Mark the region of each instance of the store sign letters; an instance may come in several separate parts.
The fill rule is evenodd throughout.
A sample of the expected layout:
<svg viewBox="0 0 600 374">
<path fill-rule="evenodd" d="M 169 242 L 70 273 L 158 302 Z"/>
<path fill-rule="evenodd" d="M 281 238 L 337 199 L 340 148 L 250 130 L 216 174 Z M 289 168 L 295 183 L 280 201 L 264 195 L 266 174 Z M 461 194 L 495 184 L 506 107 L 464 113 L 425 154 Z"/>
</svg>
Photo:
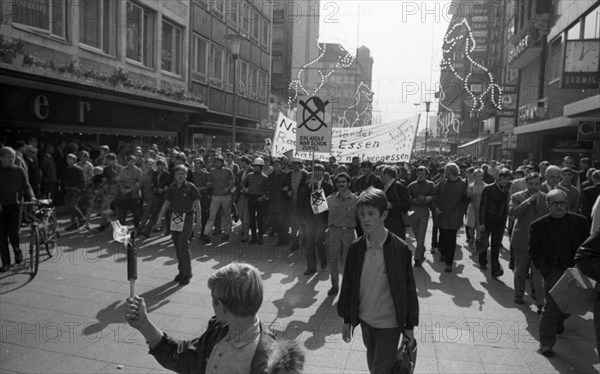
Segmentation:
<svg viewBox="0 0 600 374">
<path fill-rule="evenodd" d="M 51 107 L 49 99 L 44 94 L 39 94 L 34 96 L 32 103 L 32 110 L 35 117 L 40 120 L 44 120 L 48 118 L 51 112 Z M 92 108 L 90 102 L 82 100 L 77 100 L 76 113 L 77 122 L 81 123 L 85 123 L 85 119 L 86 113 L 91 111 Z"/>
<path fill-rule="evenodd" d="M 600 121 L 593 121 L 580 121 L 578 128 L 577 141 L 584 141 L 588 142 L 593 141 L 600 140 Z"/>
</svg>

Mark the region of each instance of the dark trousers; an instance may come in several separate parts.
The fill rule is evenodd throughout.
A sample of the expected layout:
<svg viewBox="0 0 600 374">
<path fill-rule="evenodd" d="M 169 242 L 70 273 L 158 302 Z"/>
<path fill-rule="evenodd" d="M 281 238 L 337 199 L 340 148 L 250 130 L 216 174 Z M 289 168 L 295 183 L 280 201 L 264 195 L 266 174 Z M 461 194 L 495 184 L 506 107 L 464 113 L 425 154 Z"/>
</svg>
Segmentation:
<svg viewBox="0 0 600 374">
<path fill-rule="evenodd" d="M 543 346 L 553 347 L 556 342 L 556 339 L 558 326 L 562 324 L 569 315 L 562 312 L 552 297 L 549 292 L 554 286 L 564 273 L 564 271 L 557 270 L 553 270 L 543 277 L 543 284 L 546 300 L 540 319 L 539 330 L 540 344 Z"/>
<path fill-rule="evenodd" d="M 203 195 L 201 194 L 200 200 L 201 206 L 201 212 L 200 216 L 201 222 L 201 229 L 200 234 L 204 233 L 204 229 L 209 218 L 210 214 L 210 201 L 211 203 L 210 195 L 207 194 Z"/>
<path fill-rule="evenodd" d="M 53 182 L 45 181 L 46 182 L 42 182 L 42 185 L 41 190 L 42 196 L 48 197 L 54 199 L 56 194 L 56 187 L 57 183 Z"/>
<path fill-rule="evenodd" d="M 19 228 L 20 206 L 18 205 L 3 205 L 0 214 L 0 256 L 3 266 L 7 266 L 11 264 L 9 245 L 9 241 L 16 256 L 21 253 L 20 246 Z"/>
<path fill-rule="evenodd" d="M 145 212 L 141 222 L 142 230 L 146 235 L 149 235 L 155 226 L 161 209 L 164 202 L 163 194 L 154 193 L 151 200 L 149 204 L 146 208 L 146 212 Z"/>
<path fill-rule="evenodd" d="M 298 212 L 296 205 L 296 201 L 293 201 L 291 209 L 291 215 L 290 213 L 291 220 L 290 224 L 291 228 L 291 237 L 292 241 L 295 245 L 299 245 L 299 237 L 301 233 L 305 231 L 301 216 Z"/>
<path fill-rule="evenodd" d="M 440 241 L 441 239 L 441 233 L 439 228 L 437 225 L 435 220 L 433 221 L 432 232 L 432 239 L 431 244 L 432 248 L 436 248 L 440 246 L 439 240 Z M 438 238 L 438 234 L 440 237 L 440 238 Z"/>
<path fill-rule="evenodd" d="M 326 225 L 322 217 L 312 215 L 305 223 L 306 247 L 307 255 L 306 253 L 307 265 L 307 269 L 316 270 L 317 260 L 317 253 L 321 262 L 326 262 L 327 260 L 326 253 L 324 245 Z"/>
<path fill-rule="evenodd" d="M 79 201 L 81 196 L 79 190 L 74 190 L 66 189 L 65 192 L 64 199 L 67 212 L 70 214 L 72 223 L 76 224 L 85 220 L 85 218 L 78 206 Z"/>
<path fill-rule="evenodd" d="M 287 243 L 289 240 L 289 210 L 282 210 L 281 207 L 277 207 L 271 204 L 269 215 L 271 224 L 273 228 L 273 232 L 277 234 L 278 239 L 278 243 Z"/>
<path fill-rule="evenodd" d="M 489 227 L 486 224 L 486 229 L 483 233 L 482 238 L 483 242 L 481 247 L 485 249 L 479 254 L 479 258 L 478 260 L 480 265 L 487 265 L 488 261 L 487 258 L 487 254 L 488 242 L 491 235 L 490 255 L 491 267 L 491 271 L 497 271 L 501 269 L 499 261 L 499 253 L 505 228 L 504 222 L 500 224 L 496 224 Z"/>
<path fill-rule="evenodd" d="M 257 238 L 257 225 L 258 227 L 258 236 L 262 236 L 264 233 L 264 228 L 265 206 L 264 201 L 259 201 L 260 196 L 256 196 L 248 195 L 248 207 L 250 219 L 250 226 L 251 234 L 253 238 Z"/>
<path fill-rule="evenodd" d="M 395 363 L 401 333 L 399 328 L 378 329 L 373 327 L 362 321 L 360 322 L 362 333 L 363 341 L 367 350 L 367 360 L 369 371 L 374 374 L 391 374 Z"/>
<path fill-rule="evenodd" d="M 186 215 L 183 230 L 180 232 L 171 231 L 171 234 L 175 249 L 178 263 L 178 270 L 180 275 L 188 278 L 192 276 L 191 263 L 191 257 L 189 249 L 189 242 L 192 232 L 192 228 L 194 217 L 192 213 Z M 170 221 L 166 224 L 170 225 Z"/>
<path fill-rule="evenodd" d="M 443 260 L 448 266 L 453 264 L 456 247 L 456 242 L 457 230 L 453 230 L 439 229 L 439 247 Z"/>
<path fill-rule="evenodd" d="M 134 226 L 138 228 L 140 221 L 139 202 L 139 198 L 135 198 L 130 195 L 127 195 L 117 200 L 117 213 L 118 219 L 121 225 L 125 225 L 126 221 L 127 214 L 130 210 L 133 216 Z"/>
</svg>

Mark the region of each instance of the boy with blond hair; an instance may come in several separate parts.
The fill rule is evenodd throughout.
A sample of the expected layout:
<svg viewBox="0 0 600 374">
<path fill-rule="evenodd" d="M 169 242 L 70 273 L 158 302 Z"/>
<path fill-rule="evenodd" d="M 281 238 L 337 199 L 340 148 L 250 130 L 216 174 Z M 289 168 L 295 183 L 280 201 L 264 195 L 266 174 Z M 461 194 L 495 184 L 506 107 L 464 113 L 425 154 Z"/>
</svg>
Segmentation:
<svg viewBox="0 0 600 374">
<path fill-rule="evenodd" d="M 277 344 L 274 337 L 266 330 L 256 315 L 263 301 L 263 286 L 259 270 L 251 265 L 242 263 L 232 263 L 221 268 L 209 277 L 208 287 L 211 291 L 212 303 L 215 314 L 210 320 L 206 331 L 199 337 L 189 341 L 182 341 L 171 337 L 156 327 L 148 317 L 144 299 L 138 296 L 127 299 L 128 306 L 126 317 L 127 322 L 142 333 L 150 348 L 150 352 L 164 368 L 180 373 L 275 373 L 282 372 L 297 373 L 302 370 L 304 356 L 295 345 Z M 286 368 L 283 372 L 281 365 L 292 365 Z"/>
</svg>

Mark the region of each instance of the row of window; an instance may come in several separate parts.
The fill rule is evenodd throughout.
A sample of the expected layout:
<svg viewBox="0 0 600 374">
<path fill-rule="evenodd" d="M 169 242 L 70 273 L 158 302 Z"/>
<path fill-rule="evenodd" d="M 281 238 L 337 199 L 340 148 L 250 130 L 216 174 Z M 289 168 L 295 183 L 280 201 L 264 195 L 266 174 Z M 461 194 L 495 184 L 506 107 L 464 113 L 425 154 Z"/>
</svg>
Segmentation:
<svg viewBox="0 0 600 374">
<path fill-rule="evenodd" d="M 268 52 L 270 49 L 269 33 L 270 29 L 270 23 L 266 18 L 261 15 L 259 11 L 252 6 L 250 2 L 243 0 L 199 0 L 199 3 L 206 9 L 210 11 L 219 19 L 227 23 L 242 34 L 247 36 L 250 40 L 259 45 Z"/>
<path fill-rule="evenodd" d="M 87 0 L 79 2 L 79 43 L 107 54 L 113 56 L 117 56 L 117 10 L 119 3 L 113 0 Z M 155 30 L 157 18 L 157 13 L 128 0 L 125 8 L 126 58 L 151 68 L 155 68 Z M 31 27 L 44 32 L 49 32 L 52 36 L 68 40 L 68 3 L 64 0 L 13 0 L 13 22 Z M 183 28 L 163 18 L 161 24 L 161 54 L 160 66 L 162 70 L 181 76 L 183 67 Z"/>
<path fill-rule="evenodd" d="M 192 74 L 192 79 L 233 93 L 235 61 L 232 54 L 226 52 L 223 48 L 216 44 L 212 44 L 207 40 L 197 35 L 194 35 L 193 42 Z M 269 89 L 268 73 L 247 61 L 240 59 L 236 73 L 235 79 L 238 83 L 237 93 L 241 96 L 266 103 Z"/>
<path fill-rule="evenodd" d="M 117 23 L 119 2 L 112 0 L 86 0 L 79 3 L 79 17 L 80 43 L 109 55 L 117 56 Z M 125 9 L 126 58 L 150 68 L 155 68 L 157 13 L 132 1 L 127 1 Z M 48 32 L 55 37 L 67 40 L 67 19 L 68 5 L 66 0 L 13 0 L 13 22 Z M 206 8 L 240 26 L 242 33 L 246 31 L 250 39 L 268 49 L 269 44 L 269 21 L 264 18 L 248 3 L 242 0 L 210 1 L 206 0 L 201 2 Z M 209 77 L 212 85 L 231 90 L 233 83 L 233 57 L 215 44 L 209 48 L 209 42 L 200 38 L 194 38 L 193 45 L 195 49 L 194 55 L 193 70 L 201 77 Z M 181 76 L 183 69 L 183 28 L 178 25 L 163 18 L 161 22 L 161 46 L 160 69 Z M 268 74 L 245 61 L 240 61 L 239 74 L 242 90 L 240 94 L 266 101 L 266 92 L 257 87 L 266 87 Z"/>
</svg>

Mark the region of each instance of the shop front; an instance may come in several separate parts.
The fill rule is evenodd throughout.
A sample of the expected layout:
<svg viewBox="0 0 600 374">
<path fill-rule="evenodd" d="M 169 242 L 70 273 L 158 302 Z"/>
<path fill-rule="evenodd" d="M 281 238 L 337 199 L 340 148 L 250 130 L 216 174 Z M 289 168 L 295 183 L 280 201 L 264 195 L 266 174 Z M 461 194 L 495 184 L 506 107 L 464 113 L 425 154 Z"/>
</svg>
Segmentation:
<svg viewBox="0 0 600 374">
<path fill-rule="evenodd" d="M 35 78 L 26 75 L 13 74 L 1 77 L 0 89 L 3 99 L 0 103 L 0 143 L 11 144 L 18 140 L 26 140 L 32 137 L 37 137 L 41 144 L 54 144 L 61 141 L 78 143 L 81 148 L 94 149 L 103 144 L 109 145 L 112 150 L 135 145 L 146 146 L 156 144 L 162 149 L 185 143 L 185 125 L 189 114 L 204 110 L 200 107 L 150 98 L 103 88 L 86 86 L 53 79 Z"/>
<path fill-rule="evenodd" d="M 576 161 L 584 157 L 592 157 L 593 143 L 591 142 L 578 140 L 578 129 L 581 119 L 572 119 L 565 117 L 560 117 L 523 126 L 515 127 L 515 134 L 518 136 L 517 141 L 519 151 L 527 154 L 527 158 L 536 161 L 534 162 L 548 161 L 553 164 L 560 165 L 563 157 L 568 155 L 574 157 Z"/>
</svg>

